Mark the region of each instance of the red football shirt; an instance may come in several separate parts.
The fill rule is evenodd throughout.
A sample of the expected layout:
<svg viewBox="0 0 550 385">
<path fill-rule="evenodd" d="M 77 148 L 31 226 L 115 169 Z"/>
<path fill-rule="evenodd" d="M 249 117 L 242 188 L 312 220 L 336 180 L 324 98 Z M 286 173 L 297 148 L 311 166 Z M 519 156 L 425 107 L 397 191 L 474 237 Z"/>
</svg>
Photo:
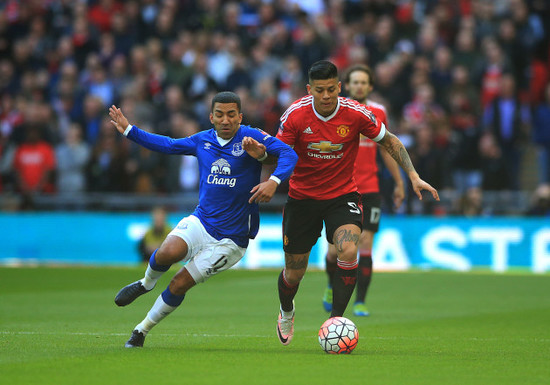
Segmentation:
<svg viewBox="0 0 550 385">
<path fill-rule="evenodd" d="M 40 142 L 36 143 L 23 143 L 16 149 L 14 157 L 14 169 L 17 171 L 27 187 L 32 190 L 36 189 L 43 178 L 45 173 L 54 169 L 56 165 L 55 152 L 51 145 L 45 142 Z M 53 184 L 47 183 L 44 187 L 42 192 L 53 192 Z"/>
<path fill-rule="evenodd" d="M 354 176 L 358 187 L 358 191 L 363 194 L 370 193 L 379 192 L 378 168 L 376 160 L 377 148 L 378 145 L 366 137 L 361 135 L 358 152 L 355 164 L 355 174 Z M 368 109 L 372 111 L 379 120 L 387 126 L 387 114 L 384 106 L 368 99 L 366 105 Z"/>
<path fill-rule="evenodd" d="M 299 158 L 289 182 L 289 196 L 295 199 L 310 199 L 323 200 L 330 199 L 358 190 L 354 178 L 354 164 L 357 156 L 360 133 L 377 142 L 382 139 L 385 133 L 385 126 L 369 109 L 355 101 L 338 96 L 338 103 L 335 112 L 327 117 L 320 116 L 313 108 L 313 96 L 308 95 L 293 103 L 281 117 L 281 123 L 277 137 L 284 142 L 294 148 Z"/>
</svg>

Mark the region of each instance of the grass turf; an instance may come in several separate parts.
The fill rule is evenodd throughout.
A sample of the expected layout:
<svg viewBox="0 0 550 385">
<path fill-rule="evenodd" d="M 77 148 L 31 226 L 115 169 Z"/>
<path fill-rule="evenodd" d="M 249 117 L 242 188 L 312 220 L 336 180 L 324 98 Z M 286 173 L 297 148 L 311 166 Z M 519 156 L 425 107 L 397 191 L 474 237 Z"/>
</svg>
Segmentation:
<svg viewBox="0 0 550 385">
<path fill-rule="evenodd" d="M 275 328 L 278 305 L 276 286 L 278 270 L 249 271 L 233 270 L 226 272 L 191 290 L 182 305 L 147 335 L 144 349 L 125 349 L 123 345 L 135 325 L 142 319 L 176 270 L 166 273 L 155 290 L 125 308 L 117 308 L 112 299 L 122 286 L 141 277 L 144 268 L 0 268 L 0 382 L 7 384 L 229 384 L 443 384 L 549 384 L 550 377 L 550 275 L 456 273 L 446 272 L 376 273 L 369 295 L 370 318 L 355 318 L 348 309 L 346 315 L 357 324 L 360 336 L 358 348 L 349 356 L 326 355 L 317 343 L 317 330 L 327 317 L 320 304 L 326 279 L 323 272 L 309 270 L 302 283 L 296 301 L 295 337 L 290 346 L 281 346 L 276 337 Z"/>
</svg>

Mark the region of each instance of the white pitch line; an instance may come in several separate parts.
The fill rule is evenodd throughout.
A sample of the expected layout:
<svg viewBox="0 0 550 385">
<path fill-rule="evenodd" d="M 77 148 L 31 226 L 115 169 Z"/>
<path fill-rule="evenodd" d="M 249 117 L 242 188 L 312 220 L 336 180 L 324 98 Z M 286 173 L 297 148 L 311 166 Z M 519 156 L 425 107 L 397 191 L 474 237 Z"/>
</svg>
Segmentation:
<svg viewBox="0 0 550 385">
<path fill-rule="evenodd" d="M 67 332 L 45 332 L 23 331 L 0 331 L 0 335 L 62 335 L 85 336 L 127 336 L 129 333 L 119 333 Z M 224 334 L 190 333 L 153 333 L 158 336 L 176 337 L 180 336 L 201 337 L 215 337 L 240 338 L 244 337 L 249 338 L 271 338 L 273 335 L 246 335 Z M 384 337 L 380 336 L 369 336 L 368 339 L 381 340 L 390 340 L 394 341 L 403 340 L 428 340 L 439 341 L 445 338 L 416 337 L 412 336 L 407 337 L 403 336 L 388 336 Z M 544 338 L 507 338 L 506 341 L 531 342 L 541 342 L 546 343 L 550 342 L 550 339 Z M 469 337 L 462 340 L 471 341 L 482 342 L 499 341 L 503 339 L 499 338 L 487 338 Z"/>
<path fill-rule="evenodd" d="M 44 332 L 22 331 L 0 331 L 0 335 L 63 335 L 86 336 L 127 336 L 128 333 L 99 333 L 85 332 Z M 175 337 L 180 336 L 203 337 L 228 337 L 232 338 L 236 337 L 257 338 L 267 338 L 271 336 L 263 335 L 245 335 L 223 334 L 216 334 L 184 333 L 173 334 L 167 333 L 155 333 L 155 335 L 162 336 Z"/>
</svg>

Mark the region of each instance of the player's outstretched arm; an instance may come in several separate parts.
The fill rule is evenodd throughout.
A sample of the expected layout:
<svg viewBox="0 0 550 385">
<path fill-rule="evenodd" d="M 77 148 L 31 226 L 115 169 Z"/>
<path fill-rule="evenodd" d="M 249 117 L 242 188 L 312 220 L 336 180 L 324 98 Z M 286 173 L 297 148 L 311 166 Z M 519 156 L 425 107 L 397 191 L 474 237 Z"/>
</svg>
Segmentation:
<svg viewBox="0 0 550 385">
<path fill-rule="evenodd" d="M 113 105 L 112 105 L 109 110 L 109 114 L 111 119 L 111 123 L 116 127 L 119 132 L 119 133 L 124 134 L 125 131 L 129 123 L 127 119 L 122 112 L 121 109 Z"/>
<path fill-rule="evenodd" d="M 401 172 L 397 163 L 385 149 L 384 147 L 380 147 L 380 154 L 385 165 L 388 170 L 394 179 L 395 185 L 393 193 L 393 201 L 396 208 L 400 207 L 405 197 L 404 181 L 401 175 Z"/>
<path fill-rule="evenodd" d="M 422 200 L 421 190 L 426 190 L 430 192 L 434 198 L 439 201 L 438 191 L 429 184 L 421 179 L 415 169 L 408 153 L 401 141 L 394 135 L 387 130 L 386 133 L 382 139 L 377 143 L 380 145 L 389 153 L 408 175 L 414 191 L 420 200 Z"/>
<path fill-rule="evenodd" d="M 119 132 L 134 142 L 152 151 L 168 154 L 191 155 L 195 155 L 194 150 L 197 144 L 190 138 L 192 137 L 175 139 L 165 136 L 147 132 L 142 130 L 135 126 L 130 126 L 127 118 L 125 117 L 120 108 L 113 105 L 109 110 L 109 115 L 111 119 L 111 123 L 116 127 Z M 133 129 L 126 131 L 129 126 Z"/>
</svg>

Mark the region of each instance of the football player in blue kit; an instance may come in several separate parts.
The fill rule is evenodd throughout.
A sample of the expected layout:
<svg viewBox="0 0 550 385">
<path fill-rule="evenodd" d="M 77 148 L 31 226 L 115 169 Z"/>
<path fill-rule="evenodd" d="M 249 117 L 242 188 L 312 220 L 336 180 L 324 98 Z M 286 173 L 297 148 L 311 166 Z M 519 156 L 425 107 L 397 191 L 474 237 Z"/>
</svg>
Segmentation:
<svg viewBox="0 0 550 385">
<path fill-rule="evenodd" d="M 126 343 L 126 347 L 142 347 L 147 333 L 157 324 L 180 305 L 189 289 L 212 276 L 233 266 L 244 256 L 249 240 L 256 236 L 259 226 L 259 203 L 270 201 L 280 183 L 291 175 L 298 158 L 293 149 L 279 140 L 258 129 L 242 124 L 241 100 L 234 92 L 220 92 L 212 98 L 210 120 L 214 127 L 185 138 L 175 139 L 169 137 L 148 133 L 130 124 L 119 108 L 112 106 L 109 111 L 111 121 L 118 131 L 129 139 L 150 150 L 169 154 L 197 156 L 199 164 L 200 183 L 199 188 L 199 203 L 192 214 L 182 219 L 166 238 L 160 247 L 152 253 L 143 279 L 132 283 L 121 289 L 115 298 L 117 306 L 126 306 L 141 295 L 151 291 L 162 274 L 168 270 L 172 264 L 182 261 L 187 263 L 174 276 L 168 286 L 158 298 L 142 322 L 135 327 L 130 338 Z M 278 158 L 277 166 L 268 180 L 260 183 L 262 162 L 268 154 Z M 267 152 L 257 150 L 257 143 L 264 144 Z"/>
</svg>

